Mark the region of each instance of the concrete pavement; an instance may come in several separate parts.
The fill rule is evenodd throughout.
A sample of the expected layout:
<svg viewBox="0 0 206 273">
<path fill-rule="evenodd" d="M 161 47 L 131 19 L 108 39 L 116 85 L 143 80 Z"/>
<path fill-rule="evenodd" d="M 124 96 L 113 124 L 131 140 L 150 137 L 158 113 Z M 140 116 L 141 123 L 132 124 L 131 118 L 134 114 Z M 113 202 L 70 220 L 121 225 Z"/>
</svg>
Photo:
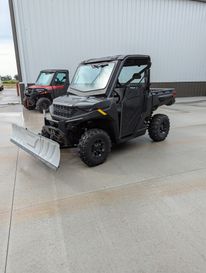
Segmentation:
<svg viewBox="0 0 206 273">
<path fill-rule="evenodd" d="M 75 149 L 68 150 L 62 150 L 61 165 L 57 172 L 52 171 L 39 161 L 17 148 L 8 141 L 11 131 L 10 122 L 16 122 L 22 124 L 38 132 L 43 122 L 43 118 L 41 114 L 23 109 L 21 105 L 6 106 L 0 109 L 0 126 L 1 130 L 0 149 L 0 272 L 14 273 L 55 273 L 60 272 L 85 273 L 108 272 L 129 273 L 172 273 L 176 272 L 185 273 L 205 272 L 206 264 L 206 116 L 206 98 L 178 99 L 178 103 L 170 107 L 164 107 L 157 112 L 169 114 L 171 122 L 171 131 L 167 141 L 160 143 L 154 143 L 145 135 L 119 147 L 114 148 L 106 163 L 94 168 L 89 168 L 81 162 Z"/>
<path fill-rule="evenodd" d="M 12 105 L 19 104 L 20 102 L 20 97 L 17 96 L 17 91 L 14 89 L 5 89 L 7 90 L 0 91 L 0 105 Z"/>
</svg>

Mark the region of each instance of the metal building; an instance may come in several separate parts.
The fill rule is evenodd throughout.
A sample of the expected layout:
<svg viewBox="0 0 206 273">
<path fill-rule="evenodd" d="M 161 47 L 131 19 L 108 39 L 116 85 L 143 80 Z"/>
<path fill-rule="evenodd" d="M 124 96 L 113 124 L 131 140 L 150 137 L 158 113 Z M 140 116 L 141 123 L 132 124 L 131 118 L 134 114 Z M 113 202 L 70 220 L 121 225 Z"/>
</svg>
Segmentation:
<svg viewBox="0 0 206 273">
<path fill-rule="evenodd" d="M 46 68 L 69 68 L 71 77 L 77 65 L 82 59 L 111 55 L 132 53 L 149 54 L 152 59 L 152 82 L 156 85 L 161 86 L 176 87 L 179 96 L 192 95 L 206 95 L 206 5 L 205 1 L 175 0 L 43 0 L 9 0 L 18 69 L 21 80 L 26 83 L 34 82 L 39 70 Z"/>
</svg>

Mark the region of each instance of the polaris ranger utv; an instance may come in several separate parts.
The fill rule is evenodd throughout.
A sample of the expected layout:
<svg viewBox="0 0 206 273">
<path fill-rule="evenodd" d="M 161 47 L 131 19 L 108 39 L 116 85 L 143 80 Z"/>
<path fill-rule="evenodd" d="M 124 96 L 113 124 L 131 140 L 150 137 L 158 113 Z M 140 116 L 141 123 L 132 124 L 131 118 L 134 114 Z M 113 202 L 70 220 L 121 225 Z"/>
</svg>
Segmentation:
<svg viewBox="0 0 206 273">
<path fill-rule="evenodd" d="M 30 86 L 26 88 L 23 101 L 24 107 L 30 110 L 36 109 L 42 113 L 44 110 L 47 111 L 53 100 L 53 99 L 66 94 L 69 84 L 69 74 L 68 70 L 58 69 L 51 69 L 49 70 L 44 70 L 40 71 L 40 73 L 35 84 Z"/>
<path fill-rule="evenodd" d="M 106 159 L 110 151 L 113 144 L 121 143 L 145 134 L 148 130 L 150 138 L 154 141 L 163 141 L 167 136 L 169 131 L 170 125 L 169 119 L 166 115 L 160 114 L 153 115 L 153 112 L 159 107 L 163 105 L 172 105 L 175 101 L 175 89 L 150 89 L 150 72 L 151 62 L 149 56 L 139 55 L 124 55 L 95 59 L 91 59 L 83 62 L 79 65 L 66 95 L 55 99 L 50 107 L 50 118 L 45 117 L 45 123 L 42 129 L 41 135 L 37 135 L 17 125 L 13 125 L 13 133 L 11 141 L 15 143 L 22 148 L 40 159 L 50 167 L 57 168 L 60 160 L 60 156 L 59 147 L 78 147 L 81 160 L 89 166 L 95 166 L 103 163 Z"/>
</svg>

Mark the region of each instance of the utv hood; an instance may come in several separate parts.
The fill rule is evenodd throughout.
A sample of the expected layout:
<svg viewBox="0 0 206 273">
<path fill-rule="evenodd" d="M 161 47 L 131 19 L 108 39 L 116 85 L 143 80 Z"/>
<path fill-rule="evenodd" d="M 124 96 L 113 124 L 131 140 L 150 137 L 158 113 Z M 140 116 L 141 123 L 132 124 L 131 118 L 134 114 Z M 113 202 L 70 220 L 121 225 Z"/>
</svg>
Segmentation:
<svg viewBox="0 0 206 273">
<path fill-rule="evenodd" d="M 60 105 L 70 107 L 86 108 L 91 107 L 97 104 L 97 105 L 100 103 L 107 103 L 105 102 L 109 100 L 104 98 L 90 97 L 84 97 L 72 95 L 67 96 L 66 94 L 66 96 L 62 96 L 57 98 L 53 100 L 53 104 L 56 105 Z"/>
<path fill-rule="evenodd" d="M 108 108 L 111 104 L 111 99 L 106 98 L 88 97 L 81 97 L 73 95 L 68 95 L 70 96 L 65 95 L 67 96 L 62 96 L 57 98 L 53 100 L 53 104 L 50 107 L 50 112 L 51 116 L 55 119 L 56 118 L 58 119 L 62 117 L 63 118 L 71 118 L 83 115 L 84 114 L 89 113 L 100 108 L 100 109 L 104 109 Z"/>
<path fill-rule="evenodd" d="M 46 90 L 52 89 L 52 86 L 46 85 L 32 85 L 27 88 L 29 89 L 48 89 Z"/>
</svg>

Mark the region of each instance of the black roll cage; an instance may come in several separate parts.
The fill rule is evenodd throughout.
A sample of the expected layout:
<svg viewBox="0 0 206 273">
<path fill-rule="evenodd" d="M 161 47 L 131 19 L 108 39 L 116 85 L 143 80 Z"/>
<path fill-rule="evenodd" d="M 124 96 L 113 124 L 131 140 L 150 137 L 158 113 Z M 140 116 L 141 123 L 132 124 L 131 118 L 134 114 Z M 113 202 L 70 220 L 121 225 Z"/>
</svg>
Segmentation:
<svg viewBox="0 0 206 273">
<path fill-rule="evenodd" d="M 131 62 L 129 63 L 132 67 L 136 61 L 136 64 L 142 65 L 146 65 L 146 67 L 138 73 L 144 73 L 142 72 L 148 71 L 147 78 L 147 84 L 146 89 L 150 90 L 149 89 L 150 85 L 150 70 L 151 64 L 150 57 L 146 55 L 118 55 L 116 56 L 109 57 L 94 59 L 92 59 L 81 62 L 78 66 L 74 74 L 75 75 L 80 65 L 94 64 L 99 63 L 107 63 L 114 62 L 115 66 L 110 77 L 109 81 L 107 85 L 104 89 L 101 89 L 102 90 L 105 90 L 104 94 L 103 92 L 98 94 L 98 92 L 100 89 L 86 92 L 85 93 L 81 91 L 73 89 L 71 90 L 75 90 L 75 94 L 85 96 L 100 96 L 111 97 L 111 95 L 116 85 L 117 81 L 118 78 L 122 68 L 125 64 L 127 62 Z M 72 79 L 71 83 L 74 80 Z"/>
<path fill-rule="evenodd" d="M 129 56 L 125 58 L 124 61 L 118 61 L 116 67 L 113 72 L 113 74 L 110 81 L 111 85 L 111 86 L 109 85 L 107 90 L 106 93 L 107 97 L 110 97 L 117 83 L 118 78 L 122 69 L 125 64 L 129 59 L 134 60 L 136 60 L 135 59 L 140 61 L 140 58 L 131 56 Z M 146 89 L 150 90 L 149 89 L 150 85 L 150 71 L 151 63 L 150 58 L 148 63 L 147 61 L 147 64 L 145 68 L 138 72 L 140 74 L 147 71 L 147 84 Z M 144 65 L 145 64 L 140 62 L 140 65 Z"/>
</svg>

